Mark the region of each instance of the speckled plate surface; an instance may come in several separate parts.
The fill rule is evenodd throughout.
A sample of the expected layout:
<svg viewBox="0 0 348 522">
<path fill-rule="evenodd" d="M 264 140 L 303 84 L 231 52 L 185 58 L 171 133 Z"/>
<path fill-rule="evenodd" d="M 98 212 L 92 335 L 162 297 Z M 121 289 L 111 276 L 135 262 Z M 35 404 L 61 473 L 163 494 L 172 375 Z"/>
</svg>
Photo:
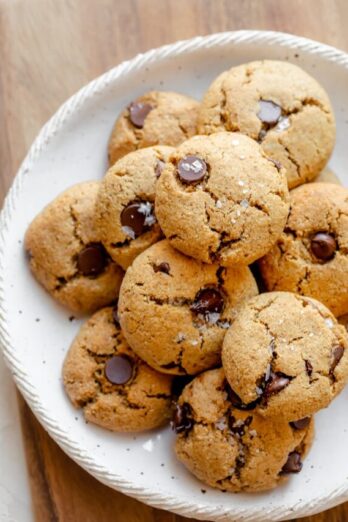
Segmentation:
<svg viewBox="0 0 348 522">
<path fill-rule="evenodd" d="M 330 94 L 337 118 L 338 130 L 337 146 L 330 165 L 344 184 L 348 184 L 348 149 L 347 145 L 348 113 L 348 56 L 340 51 L 308 40 L 279 33 L 244 31 L 235 33 L 225 33 L 176 43 L 147 53 L 122 64 L 91 83 L 66 102 L 38 136 L 18 174 L 5 203 L 0 225 L 0 333 L 5 358 L 21 391 L 41 423 L 62 448 L 79 464 L 102 482 L 150 504 L 199 519 L 225 521 L 265 521 L 289 519 L 321 511 L 348 499 L 348 389 L 325 411 L 318 414 L 316 440 L 302 472 L 280 488 L 270 493 L 253 495 L 243 494 L 234 495 L 209 489 L 193 478 L 175 459 L 172 447 L 173 435 L 170 428 L 134 436 L 113 434 L 85 423 L 81 414 L 73 409 L 63 392 L 60 373 L 64 356 L 80 324 L 79 320 L 69 321 L 69 312 L 55 304 L 31 277 L 23 254 L 22 241 L 27 225 L 38 211 L 61 191 L 76 182 L 102 177 L 106 168 L 106 145 L 116 115 L 131 100 L 148 89 L 176 90 L 199 98 L 216 75 L 232 65 L 263 58 L 287 60 L 298 64 L 321 81 Z"/>
</svg>

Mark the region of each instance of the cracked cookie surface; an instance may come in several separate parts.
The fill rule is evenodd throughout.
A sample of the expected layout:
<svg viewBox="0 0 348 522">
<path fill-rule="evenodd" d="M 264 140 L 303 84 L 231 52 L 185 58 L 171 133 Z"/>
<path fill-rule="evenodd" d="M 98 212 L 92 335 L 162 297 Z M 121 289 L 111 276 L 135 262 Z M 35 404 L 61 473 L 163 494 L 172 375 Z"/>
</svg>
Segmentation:
<svg viewBox="0 0 348 522">
<path fill-rule="evenodd" d="M 163 145 L 176 146 L 197 133 L 197 119 L 199 103 L 192 98 L 175 92 L 151 91 L 141 96 L 130 104 L 121 114 L 116 122 L 110 138 L 108 150 L 110 166 L 123 156 L 137 149 L 157 145 Z"/>
<path fill-rule="evenodd" d="M 25 238 L 25 248 L 27 252 L 31 270 L 35 277 L 54 298 L 75 312 L 91 312 L 109 304 L 117 298 L 123 275 L 123 271 L 120 266 L 113 262 L 102 245 L 100 236 L 95 225 L 95 205 L 99 186 L 99 182 L 86 182 L 71 187 L 56 198 L 34 219 L 28 228 Z"/>
<path fill-rule="evenodd" d="M 282 417 L 290 421 L 306 417 L 328 406 L 333 399 L 341 392 L 348 379 L 348 338 L 345 329 L 324 305 L 313 299 L 286 292 L 271 292 L 254 297 L 243 306 L 232 326 L 226 334 L 222 351 L 222 360 L 227 379 L 234 393 L 236 402 L 240 401 L 242 407 L 256 408 L 261 415 L 272 417 Z"/>
<path fill-rule="evenodd" d="M 98 311 L 83 325 L 72 344 L 64 362 L 63 373 L 64 387 L 73 405 L 78 408 L 82 408 L 86 420 L 113 431 L 140 431 L 155 428 L 169 420 L 171 413 L 171 389 L 172 381 L 171 376 L 158 373 L 137 357 L 129 347 L 121 331 L 118 321 L 117 311 L 112 306 Z"/>
<path fill-rule="evenodd" d="M 290 474 L 300 472 L 303 460 L 311 446 L 314 430 L 314 420 L 308 418 L 292 424 L 280 418 L 265 419 L 256 413 L 236 409 L 229 399 L 229 389 L 222 369 L 208 370 L 197 377 L 187 385 L 179 399 L 172 426 L 178 434 L 175 446 L 176 453 L 180 461 L 197 477 L 214 488 L 233 492 L 244 491 L 262 491 L 274 488 L 286 479 Z"/>
<path fill-rule="evenodd" d="M 222 130 L 239 131 L 260 142 L 267 156 L 281 163 L 286 169 L 289 189 L 311 180 L 323 169 L 332 152 L 335 139 L 335 121 L 333 111 L 327 94 L 317 81 L 296 65 L 285 62 L 264 60 L 241 65 L 224 72 L 212 83 L 205 95 L 200 108 L 198 130 L 200 134 L 210 134 Z"/>
<path fill-rule="evenodd" d="M 224 268 L 214 265 L 205 264 L 185 256 L 171 247 L 168 241 L 164 240 L 154 245 L 137 257 L 127 272 L 120 292 L 119 307 L 121 324 L 125 336 L 134 351 L 151 366 L 162 372 L 177 374 L 194 374 L 219 364 L 222 342 L 226 331 L 235 317 L 239 305 L 247 299 L 257 294 L 257 285 L 248 267 L 243 266 Z"/>
<path fill-rule="evenodd" d="M 96 225 L 99 230 L 102 241 L 107 251 L 114 260 L 125 269 L 131 264 L 134 258 L 152 244 L 159 240 L 162 234 L 155 215 L 155 198 L 156 184 L 165 162 L 174 149 L 166 146 L 156 146 L 139 150 L 129 154 L 115 163 L 107 172 L 101 184 L 97 200 L 96 211 Z"/>
<path fill-rule="evenodd" d="M 268 290 L 283 290 L 290 291 L 316 298 L 324 304 L 337 316 L 348 314 L 348 190 L 338 185 L 325 183 L 308 184 L 291 191 L 289 216 L 285 229 L 274 247 L 260 262 L 260 270 L 265 284 Z"/>
<path fill-rule="evenodd" d="M 287 185 L 284 169 L 279 169 L 274 162 L 268 159 L 258 144 L 253 140 L 238 133 L 221 132 L 208 136 L 196 136 L 179 146 L 170 157 L 157 184 L 156 199 L 156 213 L 163 232 L 174 247 L 186 254 L 207 263 L 218 262 L 225 266 L 241 263 L 248 264 L 264 255 L 272 246 L 280 235 L 285 225 L 289 207 Z"/>
</svg>

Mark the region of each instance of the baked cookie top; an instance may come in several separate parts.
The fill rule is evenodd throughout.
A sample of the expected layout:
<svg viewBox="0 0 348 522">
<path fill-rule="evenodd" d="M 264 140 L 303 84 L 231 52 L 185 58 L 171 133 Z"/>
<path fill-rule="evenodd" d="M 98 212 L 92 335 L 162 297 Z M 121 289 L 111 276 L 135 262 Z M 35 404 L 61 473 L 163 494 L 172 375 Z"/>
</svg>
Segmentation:
<svg viewBox="0 0 348 522">
<path fill-rule="evenodd" d="M 113 262 L 101 243 L 101 238 L 95 224 L 95 205 L 100 183 L 92 181 L 75 185 L 58 196 L 43 210 L 37 216 L 28 227 L 25 238 L 25 247 L 28 257 L 31 270 L 36 278 L 54 298 L 75 312 L 91 312 L 114 301 L 117 297 L 123 276 L 123 271 L 117 264 Z"/>
<path fill-rule="evenodd" d="M 270 292 L 251 299 L 242 307 L 232 326 L 225 335 L 222 352 L 222 360 L 227 379 L 235 395 L 235 401 L 242 408 L 256 408 L 261 415 L 272 417 L 283 417 L 290 422 L 310 415 L 327 406 L 344 387 L 348 379 L 348 337 L 344 327 L 338 324 L 335 318 L 325 306 L 313 299 L 286 292 Z"/>
<path fill-rule="evenodd" d="M 197 133 L 197 119 L 199 103 L 192 98 L 175 92 L 151 91 L 141 96 L 131 103 L 120 115 L 116 121 L 110 138 L 108 151 L 110 165 L 114 164 L 119 158 L 135 150 L 154 145 L 164 145 L 175 146 Z"/>
<path fill-rule="evenodd" d="M 86 419 L 105 428 L 115 431 L 140 431 L 154 428 L 160 426 L 169 419 L 171 412 L 171 376 L 158 373 L 138 358 L 129 347 L 122 334 L 118 320 L 117 308 L 108 307 L 98 311 L 86 322 L 82 326 L 72 344 L 64 362 L 63 377 L 65 389 L 73 405 L 78 408 L 82 408 Z"/>
<path fill-rule="evenodd" d="M 134 351 L 151 366 L 160 371 L 175 374 L 194 374 L 219 364 L 222 343 L 226 330 L 230 325 L 236 314 L 237 309 L 243 301 L 257 294 L 257 285 L 249 269 L 243 266 L 223 268 L 213 264 L 208 265 L 187 257 L 172 248 L 168 242 L 164 240 L 154 245 L 138 256 L 127 271 L 120 294 L 119 304 L 120 320 L 125 337 Z"/>
<path fill-rule="evenodd" d="M 217 262 L 225 266 L 236 264 L 248 264 L 264 255 L 272 246 L 280 235 L 285 225 L 289 207 L 285 171 L 277 166 L 274 161 L 268 159 L 259 145 L 253 140 L 239 133 L 220 132 L 209 136 L 196 136 L 180 145 L 169 157 L 157 185 L 156 200 L 156 214 L 162 229 L 171 244 L 182 252 L 192 257 L 208 263 Z"/>
<path fill-rule="evenodd" d="M 229 398 L 229 388 L 222 368 L 204 372 L 187 385 L 179 399 L 172 426 L 178 434 L 175 447 L 177 456 L 194 475 L 211 486 L 219 489 L 236 492 L 241 491 L 263 491 L 273 488 L 286 479 L 290 474 L 300 472 L 302 468 L 302 461 L 309 449 L 312 441 L 314 427 L 313 420 L 309 418 L 293 423 L 289 423 L 280 418 L 266 419 L 254 412 L 243 411 L 236 408 Z"/>
<path fill-rule="evenodd" d="M 200 108 L 198 130 L 200 134 L 210 134 L 222 130 L 239 131 L 260 142 L 267 156 L 279 162 L 285 167 L 289 186 L 291 188 L 311 180 L 323 169 L 332 152 L 335 140 L 335 121 L 333 111 L 327 94 L 317 81 L 299 67 L 288 62 L 265 60 L 240 65 L 222 73 L 211 85 L 205 95 Z"/>
<path fill-rule="evenodd" d="M 285 229 L 274 247 L 260 262 L 260 268 L 267 290 L 286 290 L 309 296 L 317 299 L 327 306 L 337 316 L 348 313 L 348 189 L 334 184 L 324 183 L 314 183 L 299 187 L 291 192 L 290 205 L 290 212 Z"/>
<path fill-rule="evenodd" d="M 103 243 L 111 257 L 126 270 L 136 256 L 161 237 L 161 232 L 155 213 L 155 198 L 156 184 L 161 174 L 165 162 L 174 149 L 170 147 L 156 146 L 139 150 L 129 154 L 115 163 L 107 172 L 101 184 L 98 196 L 96 211 L 96 225 L 99 230 Z"/>
</svg>

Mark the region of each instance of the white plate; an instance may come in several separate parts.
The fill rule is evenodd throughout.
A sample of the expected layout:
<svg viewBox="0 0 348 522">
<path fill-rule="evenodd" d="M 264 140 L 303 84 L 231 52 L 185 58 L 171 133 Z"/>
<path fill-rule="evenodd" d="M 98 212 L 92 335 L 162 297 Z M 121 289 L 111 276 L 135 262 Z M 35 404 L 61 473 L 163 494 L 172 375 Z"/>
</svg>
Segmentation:
<svg viewBox="0 0 348 522">
<path fill-rule="evenodd" d="M 279 33 L 243 31 L 196 38 L 150 51 L 122 64 L 88 85 L 67 101 L 40 133 L 21 168 L 6 201 L 1 220 L 0 257 L 0 331 L 5 358 L 23 395 L 39 420 L 56 441 L 77 463 L 102 482 L 152 505 L 204 520 L 233 521 L 261 521 L 282 520 L 315 513 L 348 499 L 348 389 L 329 408 L 318 415 L 316 441 L 301 474 L 291 479 L 288 484 L 270 493 L 253 495 L 224 493 L 207 488 L 192 477 L 175 459 L 172 448 L 173 436 L 169 429 L 134 436 L 113 434 L 85 423 L 81 414 L 73 409 L 63 392 L 60 374 L 64 355 L 79 326 L 79 321 L 69 322 L 69 313 L 54 303 L 29 274 L 22 247 L 22 239 L 27 226 L 38 211 L 64 189 L 74 183 L 103 176 L 106 168 L 106 144 L 116 115 L 132 99 L 149 89 L 176 90 L 199 98 L 216 75 L 235 64 L 263 58 L 287 60 L 298 64 L 321 81 L 330 94 L 337 118 L 338 130 L 337 146 L 330 165 L 343 182 L 348 182 L 347 112 L 348 104 L 348 56 L 332 48 L 305 39 Z"/>
</svg>

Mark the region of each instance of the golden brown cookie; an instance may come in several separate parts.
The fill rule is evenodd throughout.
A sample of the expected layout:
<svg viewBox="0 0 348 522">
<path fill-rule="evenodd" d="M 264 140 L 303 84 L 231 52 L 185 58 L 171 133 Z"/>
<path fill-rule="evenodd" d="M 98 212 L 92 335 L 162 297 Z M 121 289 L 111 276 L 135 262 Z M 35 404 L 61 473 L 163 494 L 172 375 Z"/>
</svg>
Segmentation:
<svg viewBox="0 0 348 522">
<path fill-rule="evenodd" d="M 151 91 L 141 96 L 126 108 L 117 119 L 109 141 L 109 164 L 113 165 L 117 160 L 128 153 L 138 149 L 155 145 L 162 145 L 175 146 L 197 133 L 197 116 L 199 103 L 190 97 L 174 92 Z"/>
<path fill-rule="evenodd" d="M 120 320 L 125 337 L 134 351 L 153 368 L 163 372 L 175 374 L 194 374 L 219 364 L 222 343 L 226 330 L 236 315 L 236 311 L 243 301 L 257 294 L 256 283 L 249 269 L 243 266 L 233 267 L 225 269 L 216 265 L 207 265 L 187 257 L 172 248 L 167 241 L 161 241 L 148 249 L 137 257 L 127 272 L 121 289 L 119 302 Z"/>
<path fill-rule="evenodd" d="M 180 145 L 170 157 L 157 184 L 156 197 L 156 212 L 161 228 L 171 244 L 185 254 L 207 263 L 217 262 L 224 266 L 235 264 L 248 264 L 264 255 L 270 249 L 282 232 L 286 222 L 289 207 L 287 183 L 284 169 L 279 169 L 274 161 L 268 159 L 258 144 L 253 140 L 239 133 L 220 132 L 209 136 L 196 136 Z"/>
<path fill-rule="evenodd" d="M 62 193 L 47 206 L 33 221 L 26 232 L 25 243 L 31 270 L 36 278 L 55 299 L 75 312 L 91 312 L 111 303 L 117 298 L 124 271 L 115 263 L 111 259 L 101 243 L 101 239 L 95 225 L 95 205 L 99 186 L 99 182 L 86 182 L 74 186 Z"/>
<path fill-rule="evenodd" d="M 315 298 L 324 303 L 337 316 L 348 313 L 348 189 L 342 187 L 335 184 L 323 183 L 312 183 L 298 188 L 291 192 L 289 217 L 283 233 L 272 250 L 260 261 L 260 268 L 267 290 L 283 290 L 295 292 Z"/>
<path fill-rule="evenodd" d="M 115 431 L 139 431 L 151 429 L 159 426 L 168 421 L 171 414 L 171 387 L 172 381 L 170 376 L 158 373 L 138 358 L 127 344 L 122 334 L 118 321 L 117 308 L 108 307 L 98 311 L 83 325 L 72 344 L 64 362 L 63 375 L 65 389 L 73 405 L 78 408 L 82 408 L 86 419 L 105 428 Z"/>
<path fill-rule="evenodd" d="M 236 402 L 249 408 L 257 407 L 258 414 L 270 417 L 282 417 L 287 420 L 292 421 L 309 416 L 326 407 L 341 392 L 348 380 L 348 337 L 345 328 L 337 323 L 335 318 L 327 308 L 316 300 L 286 292 L 270 292 L 251 299 L 242 307 L 232 326 L 227 332 L 223 343 L 222 360 L 227 379 L 235 395 Z"/>
<path fill-rule="evenodd" d="M 105 247 L 112 258 L 125 269 L 130 265 L 135 257 L 152 244 L 159 240 L 162 234 L 156 218 L 154 205 L 155 197 L 156 183 L 161 174 L 163 166 L 169 155 L 174 149 L 170 147 L 157 146 L 139 150 L 129 154 L 115 163 L 108 171 L 101 184 L 97 202 L 96 217 L 96 223 Z"/>
<path fill-rule="evenodd" d="M 317 81 L 296 65 L 287 62 L 264 60 L 241 65 L 224 72 L 212 83 L 205 95 L 200 109 L 198 131 L 202 134 L 210 134 L 222 130 L 239 131 L 260 142 L 266 155 L 281 163 L 286 169 L 289 189 L 311 180 L 323 169 L 332 152 L 335 140 L 335 121 L 333 111 L 327 94 Z"/>
<path fill-rule="evenodd" d="M 271 489 L 283 482 L 292 474 L 301 472 L 303 460 L 311 446 L 314 430 L 314 420 L 309 418 L 291 424 L 280 418 L 266 419 L 254 412 L 244 411 L 236 408 L 229 398 L 229 389 L 222 369 L 214 369 L 201 374 L 186 386 L 179 400 L 173 422 L 173 426 L 178 435 L 175 448 L 179 460 L 197 477 L 214 488 L 232 492 L 247 491 L 253 492 Z"/>
</svg>

